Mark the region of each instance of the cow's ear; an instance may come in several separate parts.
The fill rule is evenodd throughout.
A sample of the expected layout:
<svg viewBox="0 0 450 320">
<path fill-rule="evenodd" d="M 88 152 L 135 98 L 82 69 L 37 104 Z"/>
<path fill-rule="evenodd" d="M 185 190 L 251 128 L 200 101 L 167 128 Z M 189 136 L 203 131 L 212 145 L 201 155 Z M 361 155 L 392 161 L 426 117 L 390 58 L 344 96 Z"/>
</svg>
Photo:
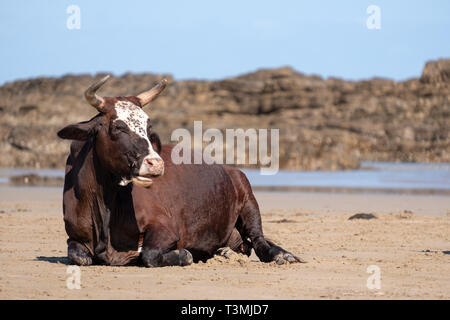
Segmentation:
<svg viewBox="0 0 450 320">
<path fill-rule="evenodd" d="M 62 129 L 57 133 L 58 137 L 63 139 L 76 140 L 87 140 L 89 136 L 90 136 L 96 132 L 98 122 L 96 118 L 87 121 L 69 125 Z"/>
<path fill-rule="evenodd" d="M 149 137 L 151 143 L 154 150 L 159 154 L 160 154 L 162 146 L 161 147 L 161 142 L 159 137 L 157 133 L 152 132 Z"/>
</svg>

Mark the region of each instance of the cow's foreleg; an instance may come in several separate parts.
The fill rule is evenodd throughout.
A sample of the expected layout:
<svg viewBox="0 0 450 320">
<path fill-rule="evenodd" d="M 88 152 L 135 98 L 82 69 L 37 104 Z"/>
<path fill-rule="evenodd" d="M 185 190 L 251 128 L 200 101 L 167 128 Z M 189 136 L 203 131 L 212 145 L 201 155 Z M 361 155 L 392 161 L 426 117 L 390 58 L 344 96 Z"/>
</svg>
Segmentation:
<svg viewBox="0 0 450 320">
<path fill-rule="evenodd" d="M 158 223 L 148 227 L 145 234 L 144 239 L 142 253 L 142 262 L 147 267 L 179 266 L 186 266 L 192 264 L 193 260 L 192 254 L 188 250 L 180 248 L 181 249 L 175 249 L 180 238 L 173 225 L 168 219 L 162 219 Z"/>
<path fill-rule="evenodd" d="M 84 266 L 91 265 L 93 262 L 92 256 L 88 249 L 84 246 L 78 242 L 70 240 L 68 242 L 68 256 L 69 264 Z"/>
<path fill-rule="evenodd" d="M 188 250 L 184 249 L 171 250 L 167 252 L 165 252 L 159 249 L 151 249 L 145 248 L 142 252 L 142 261 L 146 267 L 153 267 L 176 266 L 186 266 L 192 264 L 193 260 L 191 253 Z"/>
</svg>

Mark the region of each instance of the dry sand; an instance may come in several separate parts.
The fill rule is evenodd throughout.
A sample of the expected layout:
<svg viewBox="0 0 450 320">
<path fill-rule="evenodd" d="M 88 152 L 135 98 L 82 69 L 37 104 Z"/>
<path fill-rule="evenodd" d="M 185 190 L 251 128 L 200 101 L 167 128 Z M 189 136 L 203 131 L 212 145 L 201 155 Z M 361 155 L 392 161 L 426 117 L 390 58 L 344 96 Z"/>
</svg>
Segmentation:
<svg viewBox="0 0 450 320">
<path fill-rule="evenodd" d="M 261 207 L 265 234 L 274 241 L 307 260 L 306 264 L 280 265 L 259 263 L 256 256 L 233 255 L 230 259 L 219 257 L 187 267 L 169 267 L 154 269 L 139 267 L 113 267 L 99 266 L 81 267 L 81 290 L 69 290 L 66 285 L 67 274 L 66 239 L 61 210 L 61 188 L 22 188 L 0 187 L 0 299 L 373 299 L 450 299 L 450 196 L 301 193 L 256 193 Z M 366 271 L 371 264 L 381 269 L 381 289 L 368 289 L 366 285 L 369 275 Z M 374 213 L 379 219 L 365 220 L 347 220 L 351 215 L 359 212 Z"/>
</svg>

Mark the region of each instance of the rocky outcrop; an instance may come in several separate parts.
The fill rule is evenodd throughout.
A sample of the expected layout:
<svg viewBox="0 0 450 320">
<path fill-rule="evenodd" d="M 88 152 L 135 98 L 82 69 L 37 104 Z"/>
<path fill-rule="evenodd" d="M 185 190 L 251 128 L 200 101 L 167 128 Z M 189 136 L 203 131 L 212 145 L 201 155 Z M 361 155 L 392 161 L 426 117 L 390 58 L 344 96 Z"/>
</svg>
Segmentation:
<svg viewBox="0 0 450 320">
<path fill-rule="evenodd" d="M 280 166 L 285 169 L 326 170 L 357 168 L 361 160 L 385 161 L 450 162 L 450 59 L 427 62 L 420 78 L 399 82 L 386 79 L 375 79 L 355 82 L 332 78 L 328 79 L 305 75 L 288 67 L 277 69 L 264 70 L 218 81 L 174 81 L 170 75 L 128 74 L 110 79 L 100 94 L 107 96 L 130 95 L 137 94 L 164 77 L 169 79 L 168 88 L 147 110 L 153 122 L 154 130 L 159 133 L 164 143 L 169 142 L 171 132 L 177 128 L 193 129 L 193 121 L 202 119 L 204 128 L 280 128 Z M 56 136 L 57 130 L 67 124 L 85 120 L 96 114 L 83 99 L 83 92 L 95 79 L 88 75 L 68 75 L 60 78 L 42 78 L 8 83 L 0 87 L 0 167 L 63 167 L 68 151 L 68 142 L 59 140 Z"/>
<path fill-rule="evenodd" d="M 431 61 L 427 63 L 424 69 L 421 77 L 421 81 L 425 83 L 444 83 L 450 81 L 450 59 L 441 59 L 437 61 Z"/>
</svg>

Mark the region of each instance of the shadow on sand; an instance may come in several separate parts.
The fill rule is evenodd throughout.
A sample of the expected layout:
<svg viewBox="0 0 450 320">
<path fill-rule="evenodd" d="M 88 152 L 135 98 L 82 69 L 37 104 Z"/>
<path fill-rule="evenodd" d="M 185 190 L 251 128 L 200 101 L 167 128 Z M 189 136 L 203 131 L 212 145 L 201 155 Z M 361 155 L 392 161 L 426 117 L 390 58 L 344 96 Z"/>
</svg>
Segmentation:
<svg viewBox="0 0 450 320">
<path fill-rule="evenodd" d="M 63 264 L 68 265 L 68 258 L 66 257 L 52 257 L 38 256 L 36 259 L 36 260 L 41 261 L 45 261 L 50 263 Z"/>
<path fill-rule="evenodd" d="M 69 260 L 68 258 L 63 256 L 59 257 L 55 257 L 37 256 L 35 260 L 39 261 L 43 261 L 56 264 L 60 264 L 69 265 Z M 126 265 L 120 267 L 144 267 L 144 266 L 140 260 L 140 259 L 134 264 Z M 103 265 L 93 263 L 95 264 L 90 265 L 91 267 L 94 266 L 105 266 Z"/>
</svg>

